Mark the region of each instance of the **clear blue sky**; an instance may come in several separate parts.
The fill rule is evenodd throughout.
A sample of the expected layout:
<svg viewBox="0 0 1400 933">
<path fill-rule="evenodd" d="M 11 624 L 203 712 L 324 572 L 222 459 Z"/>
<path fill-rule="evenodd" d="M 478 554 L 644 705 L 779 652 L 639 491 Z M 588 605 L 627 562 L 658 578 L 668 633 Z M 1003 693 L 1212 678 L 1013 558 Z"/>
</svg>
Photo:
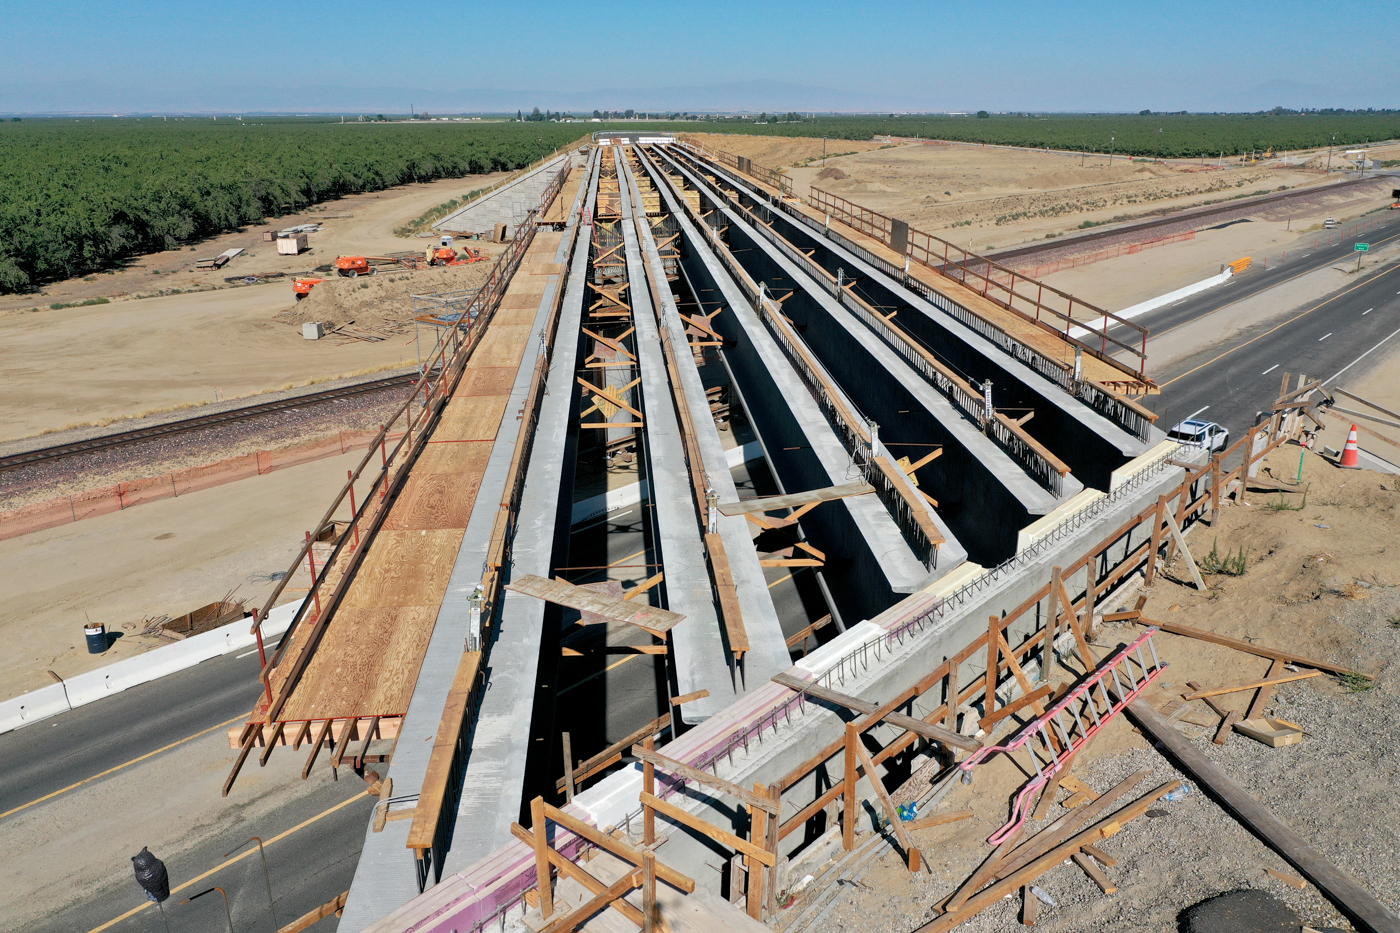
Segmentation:
<svg viewBox="0 0 1400 933">
<path fill-rule="evenodd" d="M 637 91 L 761 82 L 843 92 L 832 107 L 1036 109 L 1232 109 L 1264 105 L 1253 97 L 1292 106 L 1400 106 L 1400 1 L 1360 0 L 1335 5 L 1315 2 L 1064 2 L 934 3 L 807 0 L 803 2 L 612 3 L 512 2 L 369 3 L 362 0 L 198 3 L 143 0 L 62 3 L 10 0 L 0 10 L 0 110 L 180 108 L 358 109 L 413 104 L 422 109 L 465 103 L 472 88 L 519 92 L 520 106 L 580 107 L 579 93 L 611 88 Z M 759 88 L 749 94 L 775 97 L 771 106 L 820 107 L 793 89 Z M 702 108 L 704 93 L 676 94 L 676 109 Z M 325 107 L 340 95 L 342 108 Z"/>
</svg>

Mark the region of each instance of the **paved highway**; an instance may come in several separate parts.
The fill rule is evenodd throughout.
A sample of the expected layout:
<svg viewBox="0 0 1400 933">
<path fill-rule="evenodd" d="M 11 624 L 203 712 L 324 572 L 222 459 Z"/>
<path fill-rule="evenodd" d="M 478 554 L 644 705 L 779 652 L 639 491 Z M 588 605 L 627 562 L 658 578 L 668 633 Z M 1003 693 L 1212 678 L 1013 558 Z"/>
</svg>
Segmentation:
<svg viewBox="0 0 1400 933">
<path fill-rule="evenodd" d="M 0 841 L 31 831 L 35 818 L 59 824 L 75 818 L 98 827 L 110 814 L 140 812 L 153 833 L 170 833 L 169 819 L 186 819 L 190 838 L 204 837 L 184 851 L 153 850 L 166 861 L 173 887 L 189 885 L 164 904 L 171 931 L 223 930 L 222 906 L 217 893 L 181 907 L 179 901 L 216 884 L 228 891 L 236 931 L 271 931 L 265 883 L 255 845 L 249 857 L 226 859 L 224 854 L 254 834 L 264 838 L 279 922 L 283 925 L 348 889 L 372 804 L 361 781 L 346 770 L 335 783 L 322 772 L 288 793 L 264 786 L 268 801 L 241 799 L 220 800 L 211 777 L 225 773 L 233 757 L 222 734 L 232 719 L 245 717 L 256 694 L 257 655 L 221 657 L 0 737 L 6 780 L 0 783 Z M 129 859 L 144 844 L 141 838 L 109 839 L 111 868 L 83 896 L 17 928 L 0 918 L 0 929 L 23 929 L 29 933 L 69 933 L 110 929 L 117 933 L 165 933 L 164 921 L 152 905 L 142 908 L 143 896 L 133 879 Z M 195 816 L 168 813 L 160 803 L 171 788 L 158 782 L 172 774 L 211 784 L 207 810 Z M 8 884 L 44 883 L 44 865 L 11 878 Z M 53 865 L 49 882 L 62 877 L 63 865 Z M 45 854 L 30 852 L 28 858 L 44 860 Z"/>
<path fill-rule="evenodd" d="M 1164 392 L 1146 403 L 1161 414 L 1158 424 L 1167 427 L 1205 407 L 1201 417 L 1226 425 L 1234 439 L 1255 423 L 1255 413 L 1271 407 L 1283 371 L 1330 379 L 1343 374 L 1355 379 L 1400 344 L 1400 265 L 1391 264 L 1372 271 L 1337 290 L 1205 347 L 1154 374 Z M 1400 241 L 1400 211 L 1380 216 L 1380 225 L 1357 236 L 1337 237 L 1333 246 L 1323 245 L 1283 264 L 1245 272 L 1229 284 L 1137 318 L 1156 339 L 1184 327 L 1203 330 L 1226 318 L 1237 303 L 1276 287 L 1282 304 L 1288 307 L 1288 282 L 1355 257 L 1354 242 L 1362 241 L 1377 248 Z"/>
</svg>

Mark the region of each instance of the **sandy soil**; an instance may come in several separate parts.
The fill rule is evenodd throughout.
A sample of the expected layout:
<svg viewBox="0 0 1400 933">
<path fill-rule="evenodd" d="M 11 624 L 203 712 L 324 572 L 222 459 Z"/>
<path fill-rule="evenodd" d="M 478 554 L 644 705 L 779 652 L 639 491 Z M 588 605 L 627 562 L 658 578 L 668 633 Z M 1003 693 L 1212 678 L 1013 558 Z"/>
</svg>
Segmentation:
<svg viewBox="0 0 1400 933">
<path fill-rule="evenodd" d="M 695 133 L 685 135 L 703 146 L 747 157 L 768 168 L 783 169 L 820 161 L 825 147 L 828 159 L 843 155 L 893 148 L 890 144 L 862 141 L 811 138 L 777 137 L 739 134 Z"/>
<path fill-rule="evenodd" d="M 1061 153 L 955 146 L 905 145 L 828 160 L 825 170 L 818 165 L 790 170 L 796 195 L 806 196 L 811 185 L 862 205 L 906 220 L 919 229 L 960 243 L 970 241 L 975 251 L 987 251 L 1076 230 L 1086 221 L 1102 223 L 1124 214 L 1139 214 L 1166 207 L 1180 207 L 1248 192 L 1263 192 L 1321 183 L 1324 179 L 1315 173 L 1246 166 L 1214 171 L 1188 171 L 1185 165 L 1114 159 L 1073 156 Z"/>
<path fill-rule="evenodd" d="M 285 572 L 301 543 L 303 532 L 314 527 L 364 451 L 354 452 L 0 542 L 0 562 L 11 579 L 26 581 L 10 588 L 0 610 L 0 697 L 8 698 L 52 683 L 48 669 L 66 677 L 147 651 L 169 641 L 141 634 L 148 618 L 175 617 L 234 593 L 234 597 L 259 606 L 276 586 L 271 575 Z M 81 628 L 87 617 L 122 635 L 103 655 L 87 654 Z M 299 571 L 285 592 L 288 599 L 305 596 L 305 575 Z"/>
<path fill-rule="evenodd" d="M 336 322 L 409 320 L 413 309 L 408 294 L 473 288 L 490 263 L 407 272 L 369 280 L 340 280 L 324 283 L 298 309 L 288 280 L 259 285 L 225 287 L 224 276 L 260 271 L 304 272 L 341 254 L 380 254 L 422 249 L 431 240 L 398 238 L 392 231 L 439 203 L 491 182 L 498 176 L 481 176 L 412 186 L 330 202 L 296 217 L 278 219 L 275 229 L 325 216 L 326 228 L 311 236 L 312 250 L 299 257 L 277 257 L 272 243 L 261 242 L 262 226 L 221 237 L 190 252 L 169 252 L 141 258 L 125 271 L 62 283 L 45 290 L 45 305 L 35 309 L 33 296 L 0 300 L 0 402 L 9 414 L 0 425 L 0 440 L 173 406 L 247 395 L 293 383 L 414 362 L 417 353 L 411 329 L 382 341 L 302 339 L 300 322 L 311 318 Z M 193 271 L 194 259 L 232 246 L 247 246 L 250 250 L 216 273 Z M 143 298 L 115 298 L 110 304 L 50 311 L 47 302 L 146 293 L 158 287 L 183 292 Z"/>
<path fill-rule="evenodd" d="M 1313 454 L 1306 457 L 1303 482 L 1310 492 L 1303 509 L 1301 489 L 1274 479 L 1296 475 L 1298 448 L 1289 446 L 1271 455 L 1247 506 L 1226 505 L 1219 529 L 1200 526 L 1189 537 L 1198 562 L 1218 543 L 1220 552 L 1246 550 L 1248 570 L 1242 577 L 1207 575 L 1208 592 L 1195 592 L 1182 566 L 1173 565 L 1151 592 L 1145 614 L 1355 667 L 1376 678 L 1372 687 L 1355 692 L 1331 675 L 1280 687 L 1271 704 L 1274 713 L 1305 725 L 1309 735 L 1302 744 L 1271 750 L 1236 733 L 1223 748 L 1210 743 L 1218 719 L 1200 702 L 1190 704 L 1176 725 L 1224 769 L 1392 908 L 1400 878 L 1395 825 L 1371 818 L 1400 806 L 1400 764 L 1392 753 L 1392 724 L 1400 707 L 1400 624 L 1400 565 L 1390 552 L 1400 536 L 1400 493 L 1393 475 L 1340 471 Z M 1239 887 L 1264 889 L 1281 898 L 1309 924 L 1347 926 L 1314 887 L 1294 891 L 1264 873 L 1265 866 L 1297 874 L 1196 789 L 1182 802 L 1161 804 L 1164 818 L 1136 820 L 1102 847 L 1120 862 L 1107 872 L 1121 890 L 1104 897 L 1075 865 L 1060 866 L 1036 881 L 1060 906 L 1042 910 L 1039 925 L 1053 931 L 1156 931 L 1174 928 L 1178 911 L 1209 896 Z M 1006 799 L 1025 779 L 1002 758 L 980 769 L 974 786 L 955 786 L 942 807 L 975 809 L 977 818 L 915 834 L 929 865 L 929 873 L 911 876 L 891 851 L 865 870 L 824 921 L 809 929 L 840 931 L 908 931 L 927 919 L 929 905 L 955 889 L 989 851 L 982 839 L 1005 819 Z M 1170 665 L 1153 705 L 1179 698 L 1189 680 L 1216 687 L 1263 677 L 1269 661 L 1192 639 L 1163 634 L 1157 638 L 1159 652 Z M 1120 719 L 1081 754 L 1074 771 L 1100 792 L 1139 767 L 1153 769 L 1138 793 L 1180 775 Z M 1019 897 L 996 905 L 960 929 L 983 931 L 1018 930 Z M 1140 627 L 1106 627 L 1095 640 L 1101 651 L 1136 637 Z M 1244 710 L 1253 697 L 1249 691 L 1218 698 L 1226 709 Z M 1103 608 L 1110 612 L 1127 598 L 1121 595 Z M 1345 780 L 1338 780 L 1338 761 L 1345 761 Z"/>
</svg>

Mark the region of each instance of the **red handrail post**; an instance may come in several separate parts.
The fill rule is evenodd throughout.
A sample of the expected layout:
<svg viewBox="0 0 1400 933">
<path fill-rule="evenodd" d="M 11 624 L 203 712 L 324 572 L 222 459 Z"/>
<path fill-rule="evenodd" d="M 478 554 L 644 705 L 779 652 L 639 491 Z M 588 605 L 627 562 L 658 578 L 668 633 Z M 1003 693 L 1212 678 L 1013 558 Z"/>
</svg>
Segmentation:
<svg viewBox="0 0 1400 933">
<path fill-rule="evenodd" d="M 317 610 L 318 617 L 320 616 L 321 610 L 321 606 L 317 581 L 312 539 L 309 531 L 306 532 L 307 550 L 310 578 L 310 588 Z"/>
<path fill-rule="evenodd" d="M 360 536 L 358 526 L 358 511 L 355 498 L 353 471 L 347 469 L 347 475 L 350 499 L 352 510 L 350 523 L 354 529 L 355 539 L 355 548 L 358 549 L 360 542 Z"/>
</svg>

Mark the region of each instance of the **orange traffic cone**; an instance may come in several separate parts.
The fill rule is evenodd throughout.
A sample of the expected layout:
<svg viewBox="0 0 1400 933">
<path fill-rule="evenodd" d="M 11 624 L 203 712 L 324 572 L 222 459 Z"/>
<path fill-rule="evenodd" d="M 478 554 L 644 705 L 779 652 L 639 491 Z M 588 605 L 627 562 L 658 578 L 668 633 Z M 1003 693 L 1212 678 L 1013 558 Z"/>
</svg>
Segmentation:
<svg viewBox="0 0 1400 933">
<path fill-rule="evenodd" d="M 1353 424 L 1350 430 L 1342 453 L 1338 463 L 1339 467 L 1351 469 L 1360 469 L 1357 436 L 1357 426 Z"/>
</svg>

